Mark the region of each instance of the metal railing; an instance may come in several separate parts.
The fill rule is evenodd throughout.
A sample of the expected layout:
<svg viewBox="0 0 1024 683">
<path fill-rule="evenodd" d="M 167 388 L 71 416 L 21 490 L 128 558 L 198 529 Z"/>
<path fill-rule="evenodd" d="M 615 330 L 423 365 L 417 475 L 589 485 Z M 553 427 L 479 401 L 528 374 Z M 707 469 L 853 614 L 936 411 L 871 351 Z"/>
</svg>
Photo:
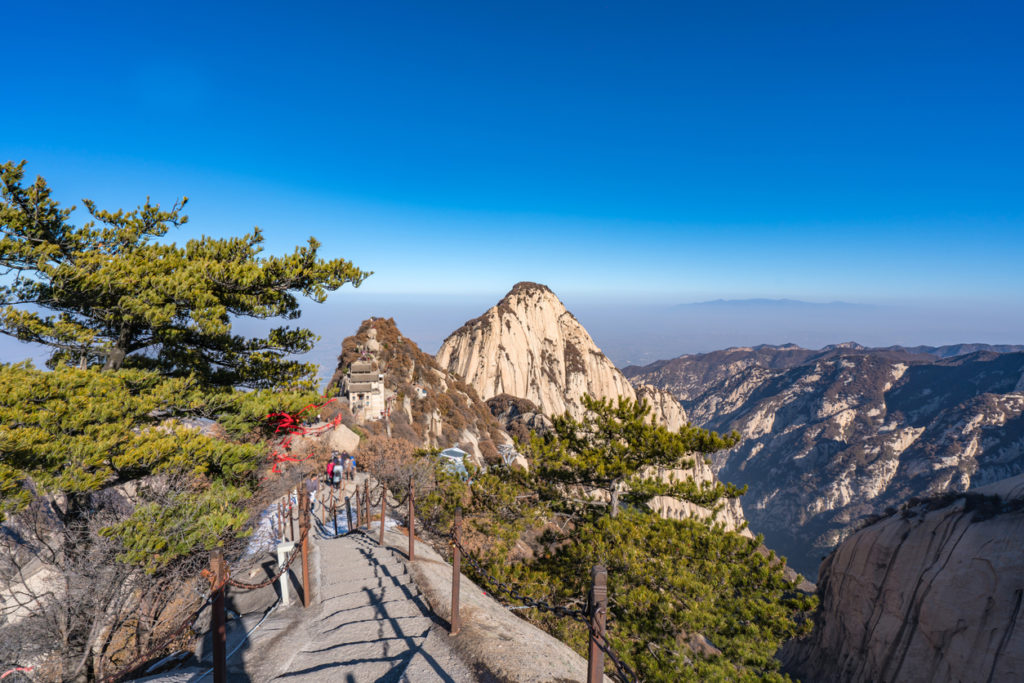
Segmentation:
<svg viewBox="0 0 1024 683">
<path fill-rule="evenodd" d="M 204 596 L 202 604 L 155 645 L 114 674 L 109 674 L 100 679 L 101 683 L 114 683 L 125 680 L 148 663 L 190 628 L 194 631 L 194 625 L 205 608 L 211 606 L 213 665 L 213 683 L 227 683 L 226 624 L 225 593 L 229 586 L 242 591 L 259 590 L 282 580 L 282 596 L 287 589 L 283 584 L 294 561 L 301 556 L 302 566 L 303 607 L 309 607 L 311 600 L 308 559 L 309 555 L 308 537 L 311 525 L 310 499 L 298 488 L 295 497 L 298 502 L 300 535 L 287 560 L 281 564 L 274 575 L 259 583 L 248 583 L 232 578 L 221 548 L 214 548 L 210 553 L 210 567 L 201 572 L 202 577 L 210 581 L 210 591 Z M 288 503 L 278 502 L 279 514 L 287 509 L 291 518 L 292 493 L 288 492 Z M 279 517 L 277 526 L 283 531 L 283 518 Z M 295 520 L 290 520 L 293 530 Z"/>
<path fill-rule="evenodd" d="M 587 606 L 585 610 L 551 604 L 524 594 L 514 585 L 503 581 L 489 571 L 462 544 L 462 508 L 458 505 L 451 530 L 447 532 L 438 530 L 424 520 L 420 520 L 421 526 L 435 535 L 448 540 L 452 553 L 452 570 L 450 635 L 455 636 L 461 631 L 462 623 L 460 608 L 461 562 L 464 557 L 477 575 L 487 582 L 493 594 L 507 597 L 522 607 L 535 609 L 579 622 L 588 629 L 588 683 L 603 681 L 605 656 L 611 661 L 616 679 L 625 682 L 634 683 L 640 680 L 636 672 L 621 658 L 608 641 L 606 624 L 608 607 L 607 570 L 599 564 L 592 567 L 590 581 L 591 587 L 587 597 Z M 408 504 L 409 560 L 415 560 L 415 531 L 414 482 L 410 476 L 408 491 L 404 500 L 397 501 L 394 507 L 399 509 Z M 386 486 L 380 484 L 381 498 L 380 546 L 384 544 Z M 364 506 L 370 510 L 369 481 L 364 484 Z M 379 503 L 373 500 L 373 508 Z"/>
<path fill-rule="evenodd" d="M 210 552 L 210 568 L 202 571 L 202 576 L 210 582 L 210 589 L 199 606 L 158 643 L 116 673 L 104 676 L 100 683 L 114 683 L 124 680 L 139 670 L 195 624 L 203 610 L 211 606 L 213 665 L 214 683 L 226 683 L 227 675 L 225 593 L 228 587 L 243 591 L 259 590 L 282 580 L 282 596 L 287 589 L 283 584 L 295 560 L 302 556 L 302 589 L 303 607 L 309 607 L 311 599 L 308 558 L 308 538 L 311 525 L 310 498 L 300 486 L 293 492 L 298 508 L 299 538 L 295 540 L 292 491 L 287 496 L 287 502 L 278 502 L 277 526 L 280 538 L 287 536 L 296 542 L 296 546 L 274 575 L 259 583 L 249 583 L 232 578 L 221 548 Z M 457 506 L 452 528 L 446 532 L 438 530 L 422 518 L 418 521 L 425 530 L 448 541 L 452 554 L 452 572 L 450 634 L 456 636 L 463 626 L 460 605 L 461 564 L 463 558 L 488 585 L 492 593 L 515 602 L 517 607 L 535 609 L 579 622 L 588 629 L 588 683 L 603 681 L 606 655 L 611 662 L 616 680 L 631 683 L 640 681 L 635 671 L 617 654 L 608 641 L 606 620 L 608 607 L 607 570 L 600 564 L 592 568 L 586 610 L 552 604 L 523 594 L 519 588 L 496 577 L 462 544 L 462 508 Z M 356 527 L 352 526 L 352 506 L 350 496 L 344 496 L 348 524 L 346 534 L 369 529 L 372 509 L 380 507 L 380 528 L 378 542 L 383 547 L 387 516 L 388 492 L 386 485 L 378 484 L 379 498 L 372 500 L 368 477 L 355 491 Z M 414 481 L 410 478 L 409 489 L 404 498 L 391 507 L 399 509 L 407 505 L 408 561 L 415 561 L 416 520 Z M 339 536 L 337 522 L 339 495 L 332 490 L 330 494 L 330 512 L 335 520 L 333 537 Z M 327 502 L 320 499 L 321 518 L 316 520 L 326 530 Z M 287 515 L 291 533 L 286 535 L 284 516 Z"/>
</svg>

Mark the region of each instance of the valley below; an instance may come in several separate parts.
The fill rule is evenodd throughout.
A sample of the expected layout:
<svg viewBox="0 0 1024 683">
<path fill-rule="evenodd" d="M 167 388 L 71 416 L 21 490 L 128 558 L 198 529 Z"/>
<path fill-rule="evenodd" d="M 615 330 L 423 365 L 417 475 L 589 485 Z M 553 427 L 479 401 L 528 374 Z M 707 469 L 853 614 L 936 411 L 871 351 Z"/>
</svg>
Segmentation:
<svg viewBox="0 0 1024 683">
<path fill-rule="evenodd" d="M 1018 346 L 994 350 L 983 345 L 872 349 L 849 343 L 812 351 L 792 345 L 728 349 L 623 369 L 634 383 L 647 383 L 674 393 L 693 423 L 722 432 L 737 430 L 743 438 L 734 448 L 715 455 L 713 468 L 720 479 L 749 487 L 742 506 L 754 532 L 764 533 L 767 545 L 787 557 L 791 565 L 813 580 L 820 563 L 843 539 L 868 522 L 912 500 L 986 485 L 1024 472 L 1024 354 Z"/>
</svg>

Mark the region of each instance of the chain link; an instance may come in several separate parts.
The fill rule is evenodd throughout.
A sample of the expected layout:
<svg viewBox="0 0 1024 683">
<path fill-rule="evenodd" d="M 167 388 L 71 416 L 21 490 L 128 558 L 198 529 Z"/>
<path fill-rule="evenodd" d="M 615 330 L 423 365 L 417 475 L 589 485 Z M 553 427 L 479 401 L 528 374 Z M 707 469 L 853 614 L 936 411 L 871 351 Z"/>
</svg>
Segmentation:
<svg viewBox="0 0 1024 683">
<path fill-rule="evenodd" d="M 291 552 L 288 559 L 275 575 L 260 583 L 255 584 L 242 582 L 229 577 L 226 583 L 231 586 L 243 590 L 257 590 L 271 585 L 287 572 L 294 561 L 301 551 L 301 544 L 306 538 L 310 528 L 306 528 L 301 535 L 295 546 Z"/>
<path fill-rule="evenodd" d="M 504 582 L 494 576 L 481 565 L 472 554 L 467 551 L 455 534 L 453 529 L 447 533 L 441 532 L 425 521 L 420 521 L 424 528 L 438 536 L 447 539 L 452 547 L 457 547 L 461 554 L 484 580 L 499 591 L 524 606 L 553 614 L 559 617 L 567 617 L 584 624 L 597 647 L 610 659 L 614 667 L 617 678 L 626 683 L 637 683 L 641 680 L 634 670 L 620 658 L 608 641 L 605 635 L 595 631 L 591 620 L 586 611 L 558 605 L 552 605 L 542 600 L 538 600 L 522 594 L 512 585 Z"/>
</svg>

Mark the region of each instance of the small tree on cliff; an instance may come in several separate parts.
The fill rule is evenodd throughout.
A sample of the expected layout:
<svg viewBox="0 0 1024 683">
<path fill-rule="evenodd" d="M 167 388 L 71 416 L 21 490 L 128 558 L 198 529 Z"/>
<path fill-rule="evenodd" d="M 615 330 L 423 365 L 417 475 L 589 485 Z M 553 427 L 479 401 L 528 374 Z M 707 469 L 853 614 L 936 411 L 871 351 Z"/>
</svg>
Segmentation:
<svg viewBox="0 0 1024 683">
<path fill-rule="evenodd" d="M 166 210 L 148 200 L 134 211 L 104 211 L 89 200 L 82 200 L 92 220 L 78 227 L 68 222 L 75 207 L 61 209 L 43 178 L 24 185 L 24 162 L 0 165 L 0 275 L 8 278 L 0 287 L 0 333 L 54 348 L 50 365 L 67 362 L 82 368 L 99 366 L 108 371 L 124 367 L 149 368 L 170 376 L 196 375 L 208 386 L 272 387 L 299 384 L 310 385 L 315 367 L 287 357 L 310 350 L 317 338 L 309 329 L 278 327 L 262 338 L 248 338 L 231 333 L 233 317 L 297 319 L 300 315 L 297 294 L 320 301 L 347 282 L 357 287 L 368 274 L 342 259 L 321 260 L 315 238 L 286 256 L 260 256 L 263 237 L 258 228 L 249 234 L 228 239 L 201 238 L 189 240 L 185 247 L 156 241 L 188 220 L 182 213 L 187 197 Z"/>
<path fill-rule="evenodd" d="M 682 469 L 694 467 L 694 459 L 735 445 L 740 438 L 737 432 L 725 436 L 688 424 L 675 433 L 650 421 L 650 409 L 645 401 L 634 401 L 621 397 L 616 401 L 583 396 L 583 402 L 588 411 L 582 420 L 576 420 L 567 413 L 553 419 L 554 429 L 546 437 L 532 437 L 528 450 L 531 457 L 533 478 L 552 500 L 564 498 L 566 487 L 581 492 L 584 498 L 569 498 L 577 507 L 590 509 L 607 507 L 612 517 L 617 516 L 621 500 L 636 505 L 645 503 L 657 496 L 668 496 L 713 509 L 724 499 L 739 497 L 746 490 L 718 482 L 697 483 L 691 476 L 679 481 L 665 481 L 655 476 L 661 469 Z"/>
<path fill-rule="evenodd" d="M 93 678 L 144 651 L 170 606 L 180 599 L 180 580 L 198 575 L 191 559 L 242 531 L 250 518 L 244 503 L 249 500 L 267 449 L 261 444 L 231 442 L 207 436 L 182 420 L 192 416 L 233 410 L 241 421 L 264 392 L 211 393 L 193 378 L 164 378 L 150 371 L 127 369 L 115 372 L 59 366 L 49 373 L 22 364 L 0 366 L 0 572 L 9 601 L 0 611 L 0 625 L 19 604 L 30 616 L 0 632 L 0 661 L 24 658 L 48 660 L 47 680 Z M 29 566 L 38 567 L 43 584 L 22 573 Z"/>
</svg>

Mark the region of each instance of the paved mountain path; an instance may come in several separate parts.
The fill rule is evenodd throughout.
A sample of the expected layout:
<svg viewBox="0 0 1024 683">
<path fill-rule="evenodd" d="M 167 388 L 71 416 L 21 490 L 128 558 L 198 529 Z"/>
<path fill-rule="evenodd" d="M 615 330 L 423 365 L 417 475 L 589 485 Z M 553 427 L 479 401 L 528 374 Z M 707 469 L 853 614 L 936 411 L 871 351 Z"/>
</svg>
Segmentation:
<svg viewBox="0 0 1024 683">
<path fill-rule="evenodd" d="M 321 585 L 310 609 L 315 611 L 305 622 L 307 637 L 301 647 L 274 668 L 278 674 L 267 679 L 280 682 L 335 681 L 347 683 L 409 681 L 413 683 L 439 681 L 452 682 L 477 681 L 477 677 L 454 655 L 448 642 L 447 624 L 433 614 L 409 574 L 404 553 L 378 544 L 366 535 L 357 533 L 335 539 L 319 539 Z"/>
</svg>

